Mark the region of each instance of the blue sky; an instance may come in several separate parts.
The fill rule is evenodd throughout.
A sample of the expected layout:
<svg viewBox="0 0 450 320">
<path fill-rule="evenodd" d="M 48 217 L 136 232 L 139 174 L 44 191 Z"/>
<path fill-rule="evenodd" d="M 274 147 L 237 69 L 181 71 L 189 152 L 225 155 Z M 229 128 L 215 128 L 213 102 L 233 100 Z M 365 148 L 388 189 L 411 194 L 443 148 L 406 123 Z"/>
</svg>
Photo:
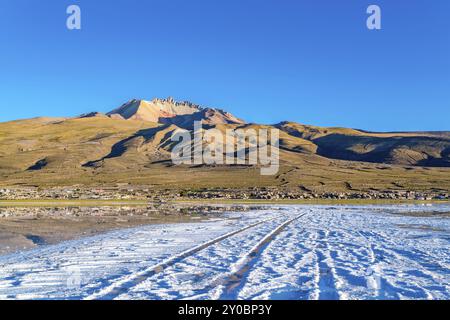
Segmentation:
<svg viewBox="0 0 450 320">
<path fill-rule="evenodd" d="M 71 116 L 91 111 L 108 111 L 132 98 L 150 99 L 169 96 L 210 106 L 223 108 L 251 122 L 274 123 L 285 120 L 324 126 L 342 126 L 381 131 L 422 130 L 450 130 L 450 0 L 307 0 L 77 0 L 0 0 L 0 121 L 39 116 Z M 66 7 L 72 4 L 80 5 L 82 12 L 82 31 L 69 31 L 66 27 Z M 366 27 L 366 8 L 371 4 L 378 4 L 382 10 L 382 31 L 369 31 Z"/>
</svg>

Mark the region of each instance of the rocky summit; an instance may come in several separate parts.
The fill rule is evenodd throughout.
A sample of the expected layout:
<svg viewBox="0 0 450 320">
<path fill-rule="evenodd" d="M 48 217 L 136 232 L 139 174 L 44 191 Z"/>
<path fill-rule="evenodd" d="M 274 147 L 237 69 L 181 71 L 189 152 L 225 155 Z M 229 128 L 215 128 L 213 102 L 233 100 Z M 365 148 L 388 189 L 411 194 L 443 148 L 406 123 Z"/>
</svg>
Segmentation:
<svg viewBox="0 0 450 320">
<path fill-rule="evenodd" d="M 226 124 L 243 124 L 244 121 L 235 117 L 231 114 L 222 110 L 213 108 L 204 108 L 187 101 L 179 102 L 170 97 L 166 99 L 156 99 L 149 101 L 133 99 L 124 104 L 120 107 L 108 113 L 107 116 L 116 119 L 120 119 L 144 121 L 165 124 L 174 124 L 180 127 L 187 128 L 193 128 L 193 121 L 203 121 L 203 123 L 211 125 Z"/>
</svg>

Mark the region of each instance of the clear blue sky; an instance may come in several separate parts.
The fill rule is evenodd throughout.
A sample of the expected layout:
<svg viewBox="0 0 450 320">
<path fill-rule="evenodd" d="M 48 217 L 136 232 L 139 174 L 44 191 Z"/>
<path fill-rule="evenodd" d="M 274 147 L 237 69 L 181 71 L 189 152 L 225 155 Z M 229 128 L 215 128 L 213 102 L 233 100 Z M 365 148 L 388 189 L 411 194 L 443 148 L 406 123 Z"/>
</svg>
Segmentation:
<svg viewBox="0 0 450 320">
<path fill-rule="evenodd" d="M 450 1 L 442 0 L 222 0 L 0 0 L 0 121 L 39 116 L 72 116 L 91 111 L 108 111 L 132 98 L 150 99 L 169 96 L 210 106 L 223 108 L 251 122 L 274 123 L 284 120 L 327 126 L 342 126 L 383 131 L 416 130 L 450 130 Z M 369 31 L 366 27 L 366 9 L 369 4 L 378 4 L 382 9 L 382 31 Z M 66 30 L 66 7 L 77 3 L 82 9 L 82 31 Z"/>
</svg>

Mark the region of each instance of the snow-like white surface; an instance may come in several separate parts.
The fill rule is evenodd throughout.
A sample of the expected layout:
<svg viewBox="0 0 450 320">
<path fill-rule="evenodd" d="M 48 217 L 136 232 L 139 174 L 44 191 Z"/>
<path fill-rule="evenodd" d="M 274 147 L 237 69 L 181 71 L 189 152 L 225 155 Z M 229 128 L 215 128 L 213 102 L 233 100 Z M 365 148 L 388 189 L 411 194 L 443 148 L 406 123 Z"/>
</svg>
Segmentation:
<svg viewBox="0 0 450 320">
<path fill-rule="evenodd" d="M 411 205 L 404 206 L 292 206 L 241 213 L 229 213 L 222 218 L 206 222 L 149 226 L 122 230 L 11 255 L 0 258 L 0 299 L 261 299 L 450 299 L 450 218 L 436 216 L 430 217 L 414 217 L 392 214 L 397 212 L 450 211 L 450 206 L 440 205 L 427 206 Z"/>
</svg>

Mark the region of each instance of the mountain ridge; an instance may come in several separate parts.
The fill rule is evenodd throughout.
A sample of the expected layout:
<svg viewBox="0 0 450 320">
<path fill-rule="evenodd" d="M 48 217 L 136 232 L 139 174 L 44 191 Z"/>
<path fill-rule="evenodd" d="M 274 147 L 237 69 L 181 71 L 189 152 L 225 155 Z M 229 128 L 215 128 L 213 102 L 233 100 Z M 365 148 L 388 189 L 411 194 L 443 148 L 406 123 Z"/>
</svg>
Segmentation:
<svg viewBox="0 0 450 320">
<path fill-rule="evenodd" d="M 346 190 L 350 187 L 356 190 L 404 188 L 426 190 L 431 189 L 450 190 L 450 132 L 407 132 L 389 133 L 375 132 L 346 128 L 327 128 L 286 121 L 273 125 L 263 125 L 248 123 L 223 110 L 203 107 L 187 102 L 176 102 L 170 99 L 153 99 L 153 104 L 145 103 L 141 106 L 143 100 L 132 100 L 106 114 L 96 112 L 72 118 L 38 118 L 0 123 L 0 185 L 53 185 L 129 183 L 172 187 L 189 186 L 207 187 L 242 186 L 275 186 L 279 188 L 298 188 L 312 190 Z M 179 129 L 192 130 L 192 123 L 202 119 L 206 125 L 224 132 L 228 129 L 249 129 L 272 128 L 280 130 L 280 173 L 273 177 L 260 177 L 258 168 L 249 166 L 172 166 L 170 155 L 174 144 L 170 139 L 171 133 Z M 157 109 L 153 112 L 135 115 L 140 107 Z M 132 112 L 126 113 L 128 107 Z M 142 115 L 151 117 L 143 119 Z"/>
</svg>

